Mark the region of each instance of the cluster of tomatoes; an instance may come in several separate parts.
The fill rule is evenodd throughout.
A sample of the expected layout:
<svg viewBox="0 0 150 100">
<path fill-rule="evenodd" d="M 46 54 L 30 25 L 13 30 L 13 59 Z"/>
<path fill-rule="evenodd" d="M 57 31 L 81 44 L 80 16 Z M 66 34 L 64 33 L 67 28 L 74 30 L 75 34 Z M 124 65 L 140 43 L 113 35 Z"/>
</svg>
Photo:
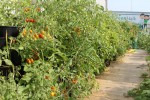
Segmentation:
<svg viewBox="0 0 150 100">
<path fill-rule="evenodd" d="M 33 38 L 35 40 L 40 39 L 44 39 L 45 37 L 45 31 L 42 30 L 42 31 L 38 33 L 34 33 L 32 29 L 31 31 L 31 29 L 27 31 L 25 28 L 22 33 L 23 36 L 26 37 L 24 36 L 29 36 L 30 38 L 30 35 L 32 39 Z M 38 53 L 34 53 L 33 57 L 32 58 L 28 58 L 26 59 L 26 63 L 31 64 L 35 63 L 34 62 L 34 60 L 38 60 L 39 58 Z M 53 86 L 49 88 L 51 89 L 50 96 L 52 97 L 56 96 L 56 88 L 57 87 Z M 27 18 L 26 17 L 25 22 L 30 23 L 34 23 L 37 21 L 35 19 L 31 18 Z M 31 9 L 29 8 L 25 8 L 24 11 L 25 12 L 27 13 L 31 11 Z M 38 12 L 41 12 L 41 8 L 36 8 L 37 13 Z M 47 76 L 43 77 L 47 80 L 49 80 L 49 76 Z M 48 30 L 48 28 L 47 26 L 45 30 Z M 50 38 L 52 38 L 51 35 Z M 46 37 L 48 37 L 47 35 Z"/>
<path fill-rule="evenodd" d="M 52 86 L 51 89 L 52 92 L 49 94 L 53 97 L 54 96 L 56 96 L 55 90 L 56 92 L 56 87 L 54 86 Z"/>
<path fill-rule="evenodd" d="M 56 88 L 57 87 L 53 86 L 49 89 L 51 89 L 51 93 L 49 94 L 53 97 L 56 96 Z M 49 77 L 50 76 L 45 76 L 45 80 L 46 78 L 48 81 Z"/>
<path fill-rule="evenodd" d="M 34 23 L 36 22 L 36 20 L 32 18 L 28 18 L 24 21 Z M 24 12 L 28 13 L 27 12 L 31 11 L 31 9 L 30 8 L 26 8 L 25 7 Z M 36 8 L 37 13 L 38 12 L 41 12 L 41 8 L 37 7 L 39 8 Z"/>
<path fill-rule="evenodd" d="M 32 36 L 33 39 L 36 40 L 40 38 L 40 39 L 44 39 L 44 37 L 45 31 L 41 31 L 40 33 L 34 33 Z M 24 29 L 22 33 L 23 36 L 26 36 L 27 32 L 25 29 Z M 32 34 L 34 32 L 31 30 L 29 30 L 30 34 Z"/>
<path fill-rule="evenodd" d="M 55 86 L 51 86 L 50 90 L 51 89 L 50 97 L 51 96 L 53 97 L 56 96 L 56 87 Z M 49 79 L 49 76 L 45 76 L 45 79 Z"/>
<path fill-rule="evenodd" d="M 38 33 L 34 34 L 33 38 L 34 40 L 39 39 L 39 38 L 44 39 L 44 34 L 41 33 L 37 34 Z"/>
<path fill-rule="evenodd" d="M 26 22 L 28 22 L 35 23 L 36 21 L 35 20 L 31 18 L 29 20 L 27 17 Z"/>
<path fill-rule="evenodd" d="M 33 56 L 31 58 L 27 58 L 26 61 L 26 63 L 31 64 L 33 64 L 35 60 L 39 60 L 39 53 L 38 52 L 33 50 Z"/>
<path fill-rule="evenodd" d="M 29 64 L 33 64 L 34 62 L 33 58 L 29 58 L 25 60 L 27 61 L 26 62 Z"/>
<path fill-rule="evenodd" d="M 24 12 L 28 12 L 32 9 L 29 8 L 26 8 L 25 7 Z M 37 12 L 40 12 L 41 10 L 40 6 L 39 8 L 38 6 L 36 9 Z"/>
</svg>

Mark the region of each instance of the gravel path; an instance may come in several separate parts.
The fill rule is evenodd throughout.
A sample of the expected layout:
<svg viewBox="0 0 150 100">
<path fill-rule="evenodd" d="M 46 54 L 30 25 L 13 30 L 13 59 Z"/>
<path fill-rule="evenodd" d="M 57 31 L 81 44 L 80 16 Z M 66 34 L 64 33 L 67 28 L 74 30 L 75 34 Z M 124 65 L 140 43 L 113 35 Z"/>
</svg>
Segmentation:
<svg viewBox="0 0 150 100">
<path fill-rule="evenodd" d="M 84 99 L 87 100 L 132 100 L 134 99 L 126 96 L 127 91 L 133 89 L 131 88 L 137 87 L 137 85 L 143 80 L 140 77 L 142 73 L 147 72 L 148 68 L 146 65 L 145 56 L 146 58 L 147 54 L 146 51 L 142 50 L 137 50 L 133 53 L 129 53 L 124 56 L 121 61 L 115 62 L 112 63 L 110 67 L 109 67 L 107 71 L 105 71 L 102 75 L 98 76 L 97 75 L 97 80 L 99 84 L 100 89 L 96 92 L 95 92 L 89 97 Z"/>
</svg>

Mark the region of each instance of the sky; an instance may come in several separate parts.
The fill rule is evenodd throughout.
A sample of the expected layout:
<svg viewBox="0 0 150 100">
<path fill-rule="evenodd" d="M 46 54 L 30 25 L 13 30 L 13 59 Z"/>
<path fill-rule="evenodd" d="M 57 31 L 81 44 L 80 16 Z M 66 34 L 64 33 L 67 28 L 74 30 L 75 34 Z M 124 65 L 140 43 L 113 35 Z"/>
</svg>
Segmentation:
<svg viewBox="0 0 150 100">
<path fill-rule="evenodd" d="M 108 0 L 108 10 L 117 11 L 131 11 L 146 12 L 150 12 L 150 0 Z"/>
<path fill-rule="evenodd" d="M 108 10 L 117 11 L 131 11 L 146 12 L 150 12 L 150 0 L 107 0 L 108 2 Z M 95 0 L 98 2 L 104 1 L 106 0 Z"/>
</svg>

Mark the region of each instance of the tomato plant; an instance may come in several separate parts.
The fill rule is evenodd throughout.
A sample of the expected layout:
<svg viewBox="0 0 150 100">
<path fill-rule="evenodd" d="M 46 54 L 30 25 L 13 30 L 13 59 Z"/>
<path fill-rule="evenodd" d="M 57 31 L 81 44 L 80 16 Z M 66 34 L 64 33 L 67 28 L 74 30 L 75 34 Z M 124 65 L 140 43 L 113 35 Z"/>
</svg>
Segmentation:
<svg viewBox="0 0 150 100">
<path fill-rule="evenodd" d="M 15 8 L 15 11 L 19 11 L 16 16 L 18 18 L 15 20 L 10 20 L 13 24 L 23 28 L 16 40 L 18 41 L 14 44 L 9 46 L 17 51 L 18 51 L 21 56 L 22 60 L 21 64 L 24 68 L 25 74 L 21 76 L 21 78 L 16 85 L 15 81 L 13 77 L 14 73 L 11 73 L 8 80 L 3 79 L 1 83 L 0 96 L 2 99 L 15 100 L 19 99 L 24 100 L 31 99 L 36 100 L 40 99 L 45 100 L 61 100 L 66 99 L 72 100 L 83 97 L 91 93 L 91 90 L 97 86 L 95 79 L 95 74 L 99 74 L 104 71 L 107 64 L 118 56 L 124 54 L 126 50 L 130 47 L 130 39 L 132 36 L 132 32 L 128 29 L 128 25 L 133 26 L 126 22 L 120 22 L 113 17 L 111 12 L 104 11 L 100 5 L 96 4 L 95 0 L 44 0 L 40 1 L 35 4 L 31 4 L 29 0 L 25 1 L 20 1 L 14 6 L 6 2 L 4 3 L 0 1 L 0 4 L 7 5 L 11 8 Z M 5 9 L 0 10 L 0 14 L 3 15 L 1 12 L 5 11 Z M 7 21 L 2 20 L 8 25 Z M 7 49 L 6 47 L 3 49 Z"/>
</svg>

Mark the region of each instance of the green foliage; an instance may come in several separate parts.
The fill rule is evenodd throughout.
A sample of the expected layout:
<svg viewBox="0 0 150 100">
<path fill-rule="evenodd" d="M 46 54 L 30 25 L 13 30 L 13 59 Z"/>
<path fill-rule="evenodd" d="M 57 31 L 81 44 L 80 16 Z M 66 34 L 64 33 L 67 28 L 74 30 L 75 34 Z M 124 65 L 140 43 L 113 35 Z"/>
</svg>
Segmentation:
<svg viewBox="0 0 150 100">
<path fill-rule="evenodd" d="M 128 90 L 128 95 L 134 97 L 135 100 L 149 100 L 150 96 L 150 81 L 149 74 L 147 73 L 142 73 L 141 77 L 145 79 L 140 83 L 140 84 L 138 88 L 135 88 L 129 91 Z M 146 60 L 148 63 L 150 59 L 149 60 L 149 56 L 148 57 L 147 55 Z"/>
<path fill-rule="evenodd" d="M 148 77 L 148 73 L 142 73 L 141 77 L 144 78 Z"/>
<path fill-rule="evenodd" d="M 98 74 L 104 71 L 106 65 L 106 61 L 111 61 L 124 54 L 126 50 L 130 48 L 131 42 L 130 38 L 133 37 L 135 32 L 131 31 L 131 30 L 135 29 L 136 25 L 133 25 L 127 22 L 120 22 L 115 19 L 110 12 L 103 11 L 102 7 L 96 4 L 95 0 L 43 0 L 45 1 L 39 2 L 35 5 L 31 5 L 30 2 L 20 1 L 14 6 L 6 2 L 0 2 L 0 4 L 9 6 L 10 8 L 14 8 L 16 12 L 19 10 L 19 13 L 16 14 L 16 20 L 11 20 L 13 15 L 8 17 L 10 17 L 10 21 L 5 18 L 2 12 L 8 9 L 0 9 L 0 16 L 3 16 L 3 25 L 17 25 L 24 28 L 20 33 L 20 34 L 17 38 L 16 43 L 9 44 L 9 47 L 18 51 L 22 58 L 22 66 L 24 66 L 25 75 L 23 75 L 18 84 L 15 83 L 14 78 L 14 73 L 11 73 L 8 80 L 2 79 L 0 83 L 1 84 L 0 95 L 0 99 L 9 100 L 25 100 L 29 99 L 36 100 L 61 100 L 65 99 L 74 100 L 84 97 L 86 95 L 90 94 L 91 90 L 96 86 L 95 78 L 95 74 Z M 32 18 L 32 22 L 28 21 Z M 21 75 L 17 72 L 19 77 Z M 9 48 L 4 48 L 5 50 Z"/>
<path fill-rule="evenodd" d="M 144 59 L 146 59 L 146 61 L 150 61 L 150 56 L 148 56 Z"/>
<path fill-rule="evenodd" d="M 129 96 L 133 96 L 135 99 L 136 100 L 149 100 L 150 96 L 150 79 L 148 78 L 146 79 L 141 83 L 139 87 L 129 91 L 129 93 L 128 91 Z"/>
<path fill-rule="evenodd" d="M 150 35 L 148 34 L 141 33 L 140 35 L 139 33 L 138 39 L 138 43 L 140 48 L 147 50 L 149 53 L 150 51 L 150 42 L 149 44 L 150 40 Z"/>
</svg>

